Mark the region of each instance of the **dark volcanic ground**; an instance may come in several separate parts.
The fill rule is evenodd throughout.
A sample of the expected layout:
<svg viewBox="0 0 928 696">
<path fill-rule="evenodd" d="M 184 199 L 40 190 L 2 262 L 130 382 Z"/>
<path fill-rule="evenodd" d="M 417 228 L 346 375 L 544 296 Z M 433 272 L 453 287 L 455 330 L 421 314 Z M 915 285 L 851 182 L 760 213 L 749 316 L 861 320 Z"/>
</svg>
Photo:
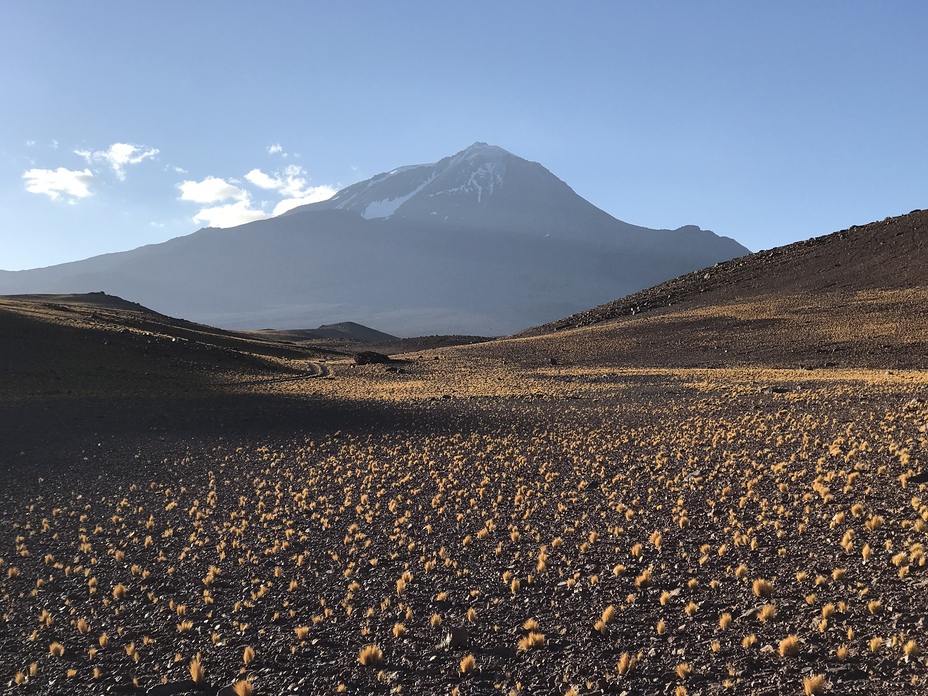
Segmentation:
<svg viewBox="0 0 928 696">
<path fill-rule="evenodd" d="M 10 694 L 231 694 L 338 694 L 895 694 L 928 690 L 925 636 L 928 450 L 928 292 L 924 283 L 924 212 L 724 264 L 568 321 L 545 335 L 436 350 L 425 342 L 390 364 L 356 366 L 350 358 L 180 322 L 112 301 L 0 300 L 0 683 Z"/>
<path fill-rule="evenodd" d="M 824 674 L 835 693 L 887 694 L 924 686 L 928 670 L 922 657 L 906 658 L 904 645 L 922 643 L 925 507 L 918 485 L 899 480 L 918 472 L 926 446 L 925 382 L 916 376 L 866 376 L 814 381 L 797 372 L 637 374 L 537 375 L 507 393 L 462 393 L 451 399 L 390 400 L 374 389 L 379 380 L 417 380 L 462 366 L 426 364 L 399 375 L 345 365 L 326 386 L 342 396 L 255 395 L 216 401 L 46 404 L 2 414 L 25 455 L 3 448 L 3 625 L 0 664 L 13 694 L 193 693 L 187 664 L 199 652 L 206 673 L 204 688 L 218 689 L 248 674 L 258 693 L 543 693 L 668 693 L 800 693 L 809 675 Z M 359 650 L 371 643 L 383 650 L 379 667 L 358 664 Z M 530 619 L 544 637 L 537 647 L 519 649 Z M 450 627 L 467 629 L 465 646 L 440 647 Z M 780 641 L 795 635 L 799 654 L 780 656 Z M 773 582 L 770 598 L 755 595 L 756 579 Z M 777 617 L 761 622 L 756 612 L 773 604 Z M 624 653 L 636 663 L 622 675 L 616 667 Z M 460 661 L 470 654 L 477 667 L 462 674 Z M 346 398 L 358 388 L 373 393 L 369 399 Z M 60 658 L 48 653 L 53 641 L 65 646 Z"/>
</svg>

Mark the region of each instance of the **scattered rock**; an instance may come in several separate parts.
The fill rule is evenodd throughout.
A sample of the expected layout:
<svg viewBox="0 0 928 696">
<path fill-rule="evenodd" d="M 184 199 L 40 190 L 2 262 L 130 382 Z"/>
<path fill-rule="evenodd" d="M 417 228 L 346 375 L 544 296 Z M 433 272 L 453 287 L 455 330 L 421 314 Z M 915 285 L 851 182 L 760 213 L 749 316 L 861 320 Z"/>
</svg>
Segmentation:
<svg viewBox="0 0 928 696">
<path fill-rule="evenodd" d="M 450 649 L 467 648 L 468 644 L 468 630 L 464 627 L 449 627 L 440 645 L 444 649 Z"/>
<path fill-rule="evenodd" d="M 391 357 L 375 351 L 362 351 L 354 356 L 354 362 L 359 365 L 378 364 L 386 364 L 392 362 Z"/>
</svg>

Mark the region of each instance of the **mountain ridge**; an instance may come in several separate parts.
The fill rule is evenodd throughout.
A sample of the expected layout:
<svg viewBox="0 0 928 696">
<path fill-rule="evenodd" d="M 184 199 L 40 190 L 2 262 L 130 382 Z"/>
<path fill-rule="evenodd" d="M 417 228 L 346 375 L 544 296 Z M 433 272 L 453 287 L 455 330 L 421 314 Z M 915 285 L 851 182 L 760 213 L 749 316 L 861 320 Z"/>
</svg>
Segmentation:
<svg viewBox="0 0 928 696">
<path fill-rule="evenodd" d="M 736 242 L 690 225 L 676 230 L 651 230 L 620 221 L 586 201 L 540 164 L 529 162 L 492 145 L 476 144 L 435 164 L 400 167 L 343 189 L 330 200 L 299 207 L 283 215 L 227 229 L 207 228 L 157 244 L 40 269 L 0 273 L 0 293 L 72 293 L 104 290 L 168 314 L 228 329 L 306 326 L 352 321 L 399 336 L 442 334 L 504 335 L 597 305 L 692 270 L 749 252 Z"/>
<path fill-rule="evenodd" d="M 928 358 L 928 211 L 916 210 L 908 214 L 861 225 L 721 263 L 519 333 L 491 346 L 466 348 L 470 360 L 484 352 L 522 366 L 545 365 L 553 358 L 559 365 L 622 368 L 733 368 L 756 367 L 814 370 L 855 369 L 927 369 Z"/>
</svg>

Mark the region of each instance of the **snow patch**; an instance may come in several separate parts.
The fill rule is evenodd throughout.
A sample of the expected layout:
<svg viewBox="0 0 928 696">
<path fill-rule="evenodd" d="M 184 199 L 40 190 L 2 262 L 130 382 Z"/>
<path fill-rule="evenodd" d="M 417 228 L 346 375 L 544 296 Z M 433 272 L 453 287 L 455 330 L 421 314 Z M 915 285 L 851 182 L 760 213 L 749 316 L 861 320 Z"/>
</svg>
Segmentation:
<svg viewBox="0 0 928 696">
<path fill-rule="evenodd" d="M 494 191 L 502 187 L 505 173 L 505 165 L 496 161 L 483 164 L 471 173 L 468 181 L 464 185 L 431 194 L 438 195 L 453 193 L 476 191 L 478 204 L 482 201 L 485 189 L 488 197 L 492 195 Z"/>
<path fill-rule="evenodd" d="M 406 195 L 391 199 L 384 199 L 369 203 L 361 214 L 364 219 L 386 218 L 390 217 L 400 206 L 413 196 L 418 193 L 436 177 L 434 173 L 415 189 Z"/>
</svg>

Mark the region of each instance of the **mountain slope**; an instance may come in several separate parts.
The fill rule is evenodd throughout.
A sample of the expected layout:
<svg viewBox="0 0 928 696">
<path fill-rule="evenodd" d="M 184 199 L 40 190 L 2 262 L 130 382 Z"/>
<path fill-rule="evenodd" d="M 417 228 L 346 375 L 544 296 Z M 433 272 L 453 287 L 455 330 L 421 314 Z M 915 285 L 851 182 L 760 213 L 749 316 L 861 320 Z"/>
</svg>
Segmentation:
<svg viewBox="0 0 928 696">
<path fill-rule="evenodd" d="M 334 352 L 279 343 L 168 317 L 117 297 L 95 293 L 86 295 L 28 295 L 0 297 L 0 400 L 12 403 L 24 398 L 58 398 L 193 395 L 228 393 L 230 386 L 271 379 L 300 378 L 318 373 L 314 360 L 331 357 Z"/>
<path fill-rule="evenodd" d="M 694 366 L 713 367 L 726 366 L 928 368 L 928 210 L 910 213 L 725 262 L 524 332 L 516 339 L 494 347 L 514 361 L 540 365 L 551 357 L 568 364 L 668 367 Z"/>
<path fill-rule="evenodd" d="M 435 164 L 404 167 L 345 188 L 328 201 L 300 207 L 282 216 L 229 229 L 206 229 L 156 245 L 42 269 L 0 273 L 0 293 L 108 292 L 137 301 L 163 312 L 226 328 L 297 327 L 351 321 L 371 325 L 395 335 L 454 334 L 501 335 L 549 321 L 718 261 L 742 255 L 748 251 L 734 241 L 691 226 L 673 230 L 650 230 L 616 220 L 580 197 L 545 168 L 492 146 L 479 143 Z"/>
</svg>

